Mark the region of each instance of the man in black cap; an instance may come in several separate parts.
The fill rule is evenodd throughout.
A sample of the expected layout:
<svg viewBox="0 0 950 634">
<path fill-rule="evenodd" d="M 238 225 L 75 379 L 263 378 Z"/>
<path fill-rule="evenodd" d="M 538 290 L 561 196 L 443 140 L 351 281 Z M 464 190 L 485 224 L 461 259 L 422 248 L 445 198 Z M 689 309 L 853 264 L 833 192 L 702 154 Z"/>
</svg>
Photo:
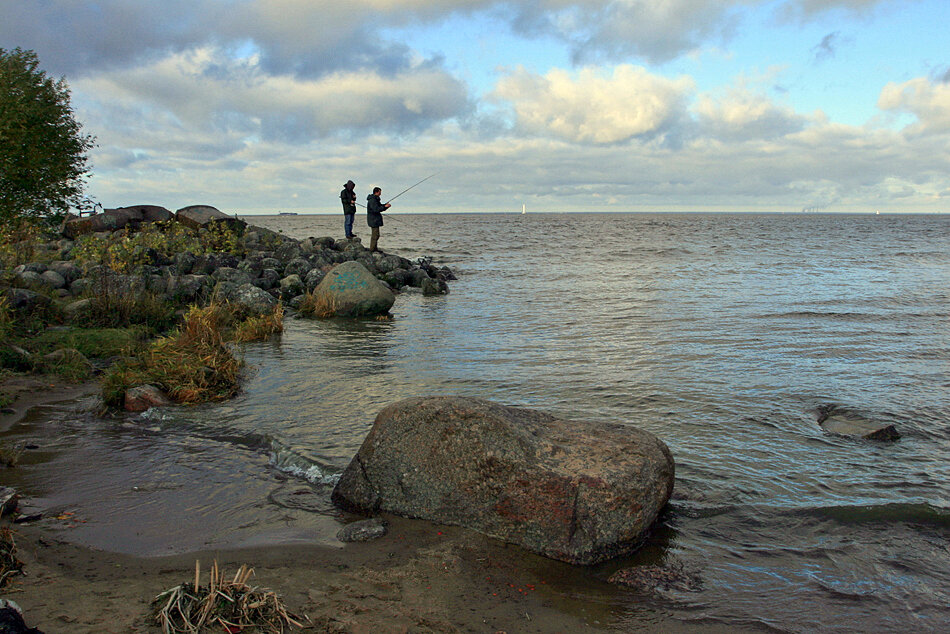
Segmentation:
<svg viewBox="0 0 950 634">
<path fill-rule="evenodd" d="M 344 225 L 345 235 L 348 240 L 357 237 L 353 232 L 353 227 L 356 211 L 356 203 L 355 184 L 352 180 L 348 180 L 340 194 L 343 208 L 344 218 Z"/>
</svg>

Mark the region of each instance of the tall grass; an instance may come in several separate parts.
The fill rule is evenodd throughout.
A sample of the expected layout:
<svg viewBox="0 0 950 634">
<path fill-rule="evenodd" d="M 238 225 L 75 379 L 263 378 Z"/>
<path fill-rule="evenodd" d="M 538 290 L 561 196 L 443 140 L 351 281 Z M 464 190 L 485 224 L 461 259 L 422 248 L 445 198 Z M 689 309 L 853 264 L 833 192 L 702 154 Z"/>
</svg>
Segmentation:
<svg viewBox="0 0 950 634">
<path fill-rule="evenodd" d="M 336 316 L 337 305 L 334 297 L 324 293 L 318 294 L 307 292 L 298 308 L 298 313 L 303 316 L 308 317 L 328 318 Z"/>
<path fill-rule="evenodd" d="M 180 326 L 171 335 L 157 339 L 138 358 L 118 364 L 106 374 L 103 384 L 103 399 L 107 406 L 122 407 L 126 390 L 140 385 L 151 384 L 159 388 L 177 402 L 187 404 L 221 400 L 232 397 L 239 389 L 239 380 L 243 362 L 233 355 L 228 345 L 232 340 L 251 341 L 282 330 L 283 308 L 279 304 L 271 314 L 242 321 L 235 318 L 235 309 L 226 303 L 214 303 L 204 307 L 192 306 Z"/>
<path fill-rule="evenodd" d="M 279 333 L 283 331 L 283 323 L 284 311 L 283 306 L 279 302 L 272 313 L 254 317 L 250 317 L 236 324 L 233 330 L 233 340 L 240 343 L 263 340 L 273 334 Z"/>
</svg>

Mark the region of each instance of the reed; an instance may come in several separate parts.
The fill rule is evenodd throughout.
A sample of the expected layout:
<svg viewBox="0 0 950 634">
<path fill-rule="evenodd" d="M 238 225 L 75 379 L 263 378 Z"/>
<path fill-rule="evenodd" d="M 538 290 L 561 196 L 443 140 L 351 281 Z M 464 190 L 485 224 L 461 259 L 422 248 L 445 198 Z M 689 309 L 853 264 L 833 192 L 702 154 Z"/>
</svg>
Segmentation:
<svg viewBox="0 0 950 634">
<path fill-rule="evenodd" d="M 335 298 L 324 293 L 318 294 L 307 292 L 297 311 L 303 316 L 308 317 L 328 318 L 336 316 L 337 306 Z"/>
<path fill-rule="evenodd" d="M 272 335 L 283 331 L 284 307 L 279 302 L 271 313 L 246 319 L 235 324 L 232 337 L 234 341 L 242 343 L 263 340 Z"/>
<path fill-rule="evenodd" d="M 226 579 L 215 561 L 208 573 L 209 579 L 207 586 L 200 584 L 200 561 L 196 561 L 194 583 L 185 582 L 161 593 L 153 599 L 150 620 L 161 627 L 164 634 L 191 634 L 217 627 L 226 632 L 238 632 L 249 628 L 269 634 L 281 634 L 293 627 L 304 627 L 297 617 L 289 612 L 275 593 L 267 590 L 259 590 L 247 584 L 254 570 L 243 564 L 231 579 Z"/>
<path fill-rule="evenodd" d="M 5 587 L 10 578 L 18 574 L 22 574 L 23 563 L 17 556 L 17 547 L 14 538 L 13 531 L 8 527 L 2 527 L 0 530 L 0 588 Z"/>
<path fill-rule="evenodd" d="M 160 388 L 176 401 L 182 403 L 195 403 L 227 399 L 236 394 L 239 388 L 239 375 L 244 363 L 234 357 L 226 344 L 224 329 L 228 321 L 233 318 L 231 312 L 221 304 L 214 304 L 204 307 L 192 307 L 177 330 L 173 334 L 155 340 L 145 353 L 139 357 L 119 364 L 108 372 L 103 382 L 103 399 L 107 406 L 121 406 L 127 388 L 150 383 Z"/>
</svg>

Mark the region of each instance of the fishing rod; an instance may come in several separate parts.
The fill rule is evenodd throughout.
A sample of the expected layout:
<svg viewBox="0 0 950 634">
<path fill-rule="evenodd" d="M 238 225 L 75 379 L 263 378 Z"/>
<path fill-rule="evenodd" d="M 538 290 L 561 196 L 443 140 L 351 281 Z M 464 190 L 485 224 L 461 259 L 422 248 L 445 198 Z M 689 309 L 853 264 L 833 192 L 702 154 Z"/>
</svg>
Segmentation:
<svg viewBox="0 0 950 634">
<path fill-rule="evenodd" d="M 429 179 L 437 175 L 440 172 L 437 172 L 430 175 L 409 187 L 394 196 L 385 203 L 383 204 L 388 204 L 403 194 Z"/>
</svg>

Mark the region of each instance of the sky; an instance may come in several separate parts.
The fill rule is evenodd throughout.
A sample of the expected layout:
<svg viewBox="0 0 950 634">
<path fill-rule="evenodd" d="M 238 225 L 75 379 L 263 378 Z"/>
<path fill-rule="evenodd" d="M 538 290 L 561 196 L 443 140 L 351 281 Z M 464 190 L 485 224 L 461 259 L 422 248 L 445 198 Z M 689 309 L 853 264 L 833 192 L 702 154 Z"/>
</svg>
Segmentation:
<svg viewBox="0 0 950 634">
<path fill-rule="evenodd" d="M 227 213 L 337 213 L 343 182 L 355 180 L 359 201 L 380 185 L 384 200 L 432 174 L 431 178 L 394 201 L 393 212 L 521 212 L 639 211 L 950 212 L 950 0 L 250 0 L 0 0 L 0 49 L 34 49 L 46 73 L 68 81 L 77 120 L 96 138 L 87 193 L 106 208 L 151 203 L 174 210 L 192 204 L 212 205 Z"/>
</svg>

